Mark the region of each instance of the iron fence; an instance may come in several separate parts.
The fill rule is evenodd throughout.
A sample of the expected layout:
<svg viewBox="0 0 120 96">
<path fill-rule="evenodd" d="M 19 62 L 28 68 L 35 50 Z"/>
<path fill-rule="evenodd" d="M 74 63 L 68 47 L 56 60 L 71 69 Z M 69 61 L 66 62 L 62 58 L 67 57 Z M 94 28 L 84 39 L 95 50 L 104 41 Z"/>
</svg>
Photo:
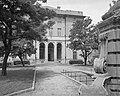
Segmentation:
<svg viewBox="0 0 120 96">
<path fill-rule="evenodd" d="M 78 81 L 86 84 L 87 85 L 93 84 L 92 83 L 94 80 L 92 77 L 85 74 L 80 71 L 71 71 L 63 70 L 62 72 L 63 74 L 68 76 Z"/>
</svg>

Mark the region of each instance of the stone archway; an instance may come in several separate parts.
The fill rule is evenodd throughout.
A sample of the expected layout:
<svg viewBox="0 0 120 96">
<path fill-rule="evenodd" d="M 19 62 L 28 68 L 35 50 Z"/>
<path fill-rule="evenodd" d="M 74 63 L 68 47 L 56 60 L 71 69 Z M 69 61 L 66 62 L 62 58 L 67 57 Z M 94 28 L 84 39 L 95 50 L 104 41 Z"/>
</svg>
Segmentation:
<svg viewBox="0 0 120 96">
<path fill-rule="evenodd" d="M 49 43 L 48 46 L 48 61 L 54 61 L 54 44 L 53 43 Z"/>
<path fill-rule="evenodd" d="M 62 47 L 61 43 L 58 43 L 57 46 L 57 60 L 61 60 L 62 51 Z"/>
<path fill-rule="evenodd" d="M 44 43 L 40 43 L 39 50 L 40 50 L 39 53 L 39 59 L 45 59 L 45 44 Z"/>
</svg>

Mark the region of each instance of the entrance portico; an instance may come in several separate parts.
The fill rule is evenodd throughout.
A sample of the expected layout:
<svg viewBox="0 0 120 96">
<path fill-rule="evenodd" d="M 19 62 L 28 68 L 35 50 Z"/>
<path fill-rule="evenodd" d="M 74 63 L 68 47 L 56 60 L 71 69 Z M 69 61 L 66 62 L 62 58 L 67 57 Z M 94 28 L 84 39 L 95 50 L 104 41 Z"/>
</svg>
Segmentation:
<svg viewBox="0 0 120 96">
<path fill-rule="evenodd" d="M 54 61 L 55 62 L 59 60 L 59 62 L 62 58 L 62 44 L 61 43 L 53 42 L 43 42 L 39 44 L 39 58 L 40 60 L 44 60 L 46 62 L 50 61 Z"/>
</svg>

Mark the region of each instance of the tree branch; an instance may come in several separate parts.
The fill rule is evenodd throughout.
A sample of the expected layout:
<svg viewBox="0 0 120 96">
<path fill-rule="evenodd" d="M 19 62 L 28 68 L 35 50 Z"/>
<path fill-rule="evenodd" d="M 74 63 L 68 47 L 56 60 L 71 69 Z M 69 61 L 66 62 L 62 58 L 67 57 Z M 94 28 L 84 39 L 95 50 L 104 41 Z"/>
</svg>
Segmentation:
<svg viewBox="0 0 120 96">
<path fill-rule="evenodd" d="M 94 51 L 92 50 L 86 55 L 88 56 Z"/>
</svg>

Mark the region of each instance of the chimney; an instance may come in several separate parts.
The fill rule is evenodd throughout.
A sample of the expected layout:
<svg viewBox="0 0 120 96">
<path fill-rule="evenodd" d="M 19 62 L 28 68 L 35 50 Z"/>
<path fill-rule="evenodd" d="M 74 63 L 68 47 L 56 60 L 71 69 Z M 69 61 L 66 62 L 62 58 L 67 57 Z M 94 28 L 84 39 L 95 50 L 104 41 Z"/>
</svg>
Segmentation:
<svg viewBox="0 0 120 96">
<path fill-rule="evenodd" d="M 58 7 L 56 8 L 60 10 L 62 8 L 60 6 L 56 6 Z"/>
</svg>

